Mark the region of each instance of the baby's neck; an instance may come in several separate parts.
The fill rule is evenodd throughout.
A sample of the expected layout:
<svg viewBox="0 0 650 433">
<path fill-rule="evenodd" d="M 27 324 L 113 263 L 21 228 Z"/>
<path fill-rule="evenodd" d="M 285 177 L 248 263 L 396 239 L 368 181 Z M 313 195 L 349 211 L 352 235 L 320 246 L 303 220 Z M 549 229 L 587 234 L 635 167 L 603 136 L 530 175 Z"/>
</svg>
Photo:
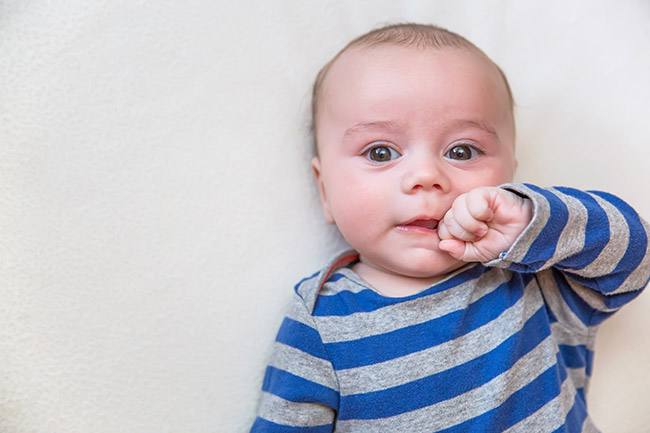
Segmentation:
<svg viewBox="0 0 650 433">
<path fill-rule="evenodd" d="M 360 260 L 352 266 L 352 270 L 377 291 L 384 296 L 397 298 L 410 296 L 418 293 L 428 288 L 452 274 L 453 272 L 431 277 L 423 278 L 412 277 L 389 272 L 374 267 L 367 264 Z"/>
</svg>

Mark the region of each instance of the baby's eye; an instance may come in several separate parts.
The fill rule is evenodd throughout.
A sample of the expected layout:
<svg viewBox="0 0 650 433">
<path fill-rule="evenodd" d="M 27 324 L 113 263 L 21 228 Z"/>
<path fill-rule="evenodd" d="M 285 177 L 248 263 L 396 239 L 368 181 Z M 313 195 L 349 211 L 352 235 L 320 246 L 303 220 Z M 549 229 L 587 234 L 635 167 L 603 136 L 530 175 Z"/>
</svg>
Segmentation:
<svg viewBox="0 0 650 433">
<path fill-rule="evenodd" d="M 464 144 L 456 145 L 445 154 L 445 157 L 456 160 L 468 160 L 478 156 L 479 152 L 477 149 L 472 146 Z"/>
<path fill-rule="evenodd" d="M 374 162 L 387 162 L 401 157 L 401 154 L 392 148 L 388 146 L 384 145 L 380 145 L 373 147 L 366 152 L 365 155 L 367 158 Z"/>
</svg>

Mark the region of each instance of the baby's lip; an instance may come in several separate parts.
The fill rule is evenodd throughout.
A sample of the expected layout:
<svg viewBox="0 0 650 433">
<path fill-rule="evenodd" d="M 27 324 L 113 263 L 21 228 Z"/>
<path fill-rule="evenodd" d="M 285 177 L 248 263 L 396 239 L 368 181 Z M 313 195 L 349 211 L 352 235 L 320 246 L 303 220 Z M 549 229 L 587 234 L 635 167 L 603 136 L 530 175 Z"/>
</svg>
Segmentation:
<svg viewBox="0 0 650 433">
<path fill-rule="evenodd" d="M 430 230 L 432 231 L 437 229 L 439 220 L 431 218 L 425 216 L 421 216 L 407 221 L 398 225 L 398 228 L 405 229 L 411 229 L 418 230 L 416 229 Z"/>
</svg>

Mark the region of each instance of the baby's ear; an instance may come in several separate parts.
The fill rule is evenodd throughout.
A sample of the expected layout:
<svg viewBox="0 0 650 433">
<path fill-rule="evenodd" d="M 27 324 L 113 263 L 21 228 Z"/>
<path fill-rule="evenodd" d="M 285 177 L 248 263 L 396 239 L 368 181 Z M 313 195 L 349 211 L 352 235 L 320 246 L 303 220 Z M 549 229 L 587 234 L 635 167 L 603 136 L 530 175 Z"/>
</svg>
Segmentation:
<svg viewBox="0 0 650 433">
<path fill-rule="evenodd" d="M 319 157 L 314 157 L 311 161 L 312 170 L 314 174 L 318 189 L 322 208 L 324 217 L 327 223 L 331 224 L 335 224 L 335 223 L 326 194 L 325 187 L 321 172 L 321 166 Z"/>
</svg>

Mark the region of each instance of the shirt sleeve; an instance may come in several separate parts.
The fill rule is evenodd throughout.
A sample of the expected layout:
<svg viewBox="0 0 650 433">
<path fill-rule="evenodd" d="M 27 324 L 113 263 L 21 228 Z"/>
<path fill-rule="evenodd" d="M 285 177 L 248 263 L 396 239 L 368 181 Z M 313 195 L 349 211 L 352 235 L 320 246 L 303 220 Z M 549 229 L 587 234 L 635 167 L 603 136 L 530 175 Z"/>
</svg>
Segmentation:
<svg viewBox="0 0 650 433">
<path fill-rule="evenodd" d="M 570 188 L 560 187 L 543 189 L 529 184 L 509 184 L 502 187 L 533 201 L 534 215 L 532 221 L 507 252 L 503 252 L 499 258 L 486 264 L 522 273 L 535 273 L 552 282 L 564 300 L 586 325 L 596 325 L 638 295 L 647 284 L 650 277 L 650 254 L 648 236 L 650 226 L 625 202 L 611 194 L 594 191 L 582 191 Z"/>
<path fill-rule="evenodd" d="M 258 414 L 250 433 L 270 433 L 281 432 L 304 433 L 321 433 L 333 431 L 336 412 L 340 398 L 338 383 L 318 330 L 301 297 L 297 293 L 290 313 L 283 321 L 275 341 L 271 360 L 266 370 L 262 388 L 262 395 Z"/>
</svg>

